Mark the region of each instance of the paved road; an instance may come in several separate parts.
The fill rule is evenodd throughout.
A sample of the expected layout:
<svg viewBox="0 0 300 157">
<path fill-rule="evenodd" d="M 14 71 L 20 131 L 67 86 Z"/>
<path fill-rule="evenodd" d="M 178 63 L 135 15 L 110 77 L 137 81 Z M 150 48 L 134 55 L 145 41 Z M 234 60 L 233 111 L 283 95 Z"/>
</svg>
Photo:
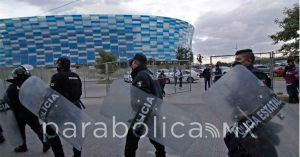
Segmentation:
<svg viewBox="0 0 300 157">
<path fill-rule="evenodd" d="M 200 94 L 204 92 L 203 81 L 201 80 L 198 82 L 192 84 L 191 89 L 189 84 L 183 84 L 183 88 L 176 87 L 176 95 L 171 93 L 175 93 L 175 88 L 173 84 L 166 86 L 167 95 L 165 101 L 167 103 L 175 105 L 189 112 L 200 111 L 198 110 L 207 111 L 211 111 L 208 106 L 198 106 Z M 96 139 L 92 137 L 87 137 L 83 153 L 83 157 L 92 157 L 96 156 L 103 157 L 119 157 L 123 156 L 123 152 L 125 141 L 124 139 L 116 139 L 110 138 L 112 133 L 113 132 L 108 131 L 108 137 L 106 138 Z M 202 139 L 194 142 L 190 149 L 185 156 L 190 157 L 209 156 L 214 157 L 226 157 L 227 151 L 222 139 Z M 11 148 L 7 141 L 4 145 L 0 145 L 0 149 L 1 157 L 30 157 L 34 156 L 49 157 L 54 156 L 50 150 L 48 153 L 43 154 L 41 145 L 38 139 L 31 130 L 27 126 L 27 143 L 29 148 L 29 152 L 20 154 L 13 153 Z M 111 120 L 98 113 L 102 105 L 103 98 L 86 98 L 82 100 L 86 105 L 87 109 L 85 111 L 94 119 L 99 122 L 103 122 L 107 124 L 108 130 L 112 129 Z M 105 96 L 105 86 L 97 84 L 94 82 L 89 82 L 86 84 L 88 97 L 98 97 Z M 144 157 L 154 157 L 154 148 L 147 139 L 143 139 L 140 143 L 138 153 L 137 151 L 137 156 Z M 288 110 L 293 110 L 293 114 L 299 117 L 299 105 L 287 104 Z M 63 141 L 63 144 L 66 156 L 72 156 L 71 146 Z M 180 157 L 181 155 L 167 148 L 168 157 Z M 276 86 L 275 90 L 284 91 L 284 83 L 280 82 Z M 296 125 L 294 129 L 298 129 L 299 120 L 293 119 L 292 123 Z M 201 112 L 205 116 L 210 117 L 214 112 Z M 295 141 L 297 139 L 300 137 L 295 137 Z"/>
</svg>

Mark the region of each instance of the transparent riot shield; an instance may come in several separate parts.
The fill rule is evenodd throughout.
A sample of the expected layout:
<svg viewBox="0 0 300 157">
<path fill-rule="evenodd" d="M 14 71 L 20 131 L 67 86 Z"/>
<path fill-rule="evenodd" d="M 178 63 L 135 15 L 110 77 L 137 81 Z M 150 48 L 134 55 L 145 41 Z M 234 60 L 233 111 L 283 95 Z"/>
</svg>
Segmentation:
<svg viewBox="0 0 300 157">
<path fill-rule="evenodd" d="M 89 116 L 60 94 L 48 86 L 40 79 L 38 77 L 32 76 L 24 82 L 20 90 L 19 97 L 22 104 L 28 109 L 56 131 L 59 135 L 72 145 L 79 150 L 81 150 L 85 137 L 93 130 L 93 126 L 94 122 Z"/>
<path fill-rule="evenodd" d="M 14 148 L 23 144 L 23 141 L 18 124 L 15 117 L 14 113 L 10 108 L 8 104 L 8 100 L 9 101 L 6 94 L 6 90 L 4 82 L 0 79 L 0 116 L 2 127 L 4 131 L 4 134 L 7 135 L 8 140 L 12 147 L 14 147 Z"/>
<path fill-rule="evenodd" d="M 295 157 L 299 155 L 298 143 L 299 137 L 299 127 L 298 115 L 278 99 L 274 93 L 259 80 L 248 70 L 242 66 L 238 65 L 225 75 L 208 90 L 201 98 L 201 104 L 205 106 L 209 106 L 210 110 L 206 112 L 211 112 L 215 114 L 208 120 L 218 126 L 227 126 L 225 134 L 225 143 L 228 149 L 232 149 L 237 148 L 242 149 L 251 156 L 256 157 L 279 157 L 286 156 Z M 202 111 L 195 109 L 195 112 L 199 112 L 200 117 L 205 111 Z M 221 123 L 226 124 L 227 125 L 218 125 Z M 224 128 L 217 128 L 220 130 L 224 130 Z"/>
<path fill-rule="evenodd" d="M 103 115 L 113 118 L 116 122 L 125 124 L 137 137 L 148 137 L 153 140 L 168 147 L 181 154 L 185 153 L 193 143 L 195 138 L 189 136 L 191 129 L 196 127 L 191 125 L 197 118 L 192 114 L 187 112 L 176 106 L 168 104 L 165 104 L 163 100 L 136 87 L 132 87 L 128 84 L 121 80 L 115 80 L 111 86 L 108 94 L 103 103 L 103 105 L 100 111 Z"/>
</svg>

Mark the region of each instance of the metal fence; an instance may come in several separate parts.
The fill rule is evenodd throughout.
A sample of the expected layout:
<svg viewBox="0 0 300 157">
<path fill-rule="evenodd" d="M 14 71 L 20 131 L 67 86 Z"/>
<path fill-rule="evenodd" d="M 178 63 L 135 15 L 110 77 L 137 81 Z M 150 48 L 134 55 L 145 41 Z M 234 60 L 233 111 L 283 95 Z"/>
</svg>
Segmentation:
<svg viewBox="0 0 300 157">
<path fill-rule="evenodd" d="M 270 52 L 255 53 L 255 61 L 254 63 L 257 68 L 264 72 L 270 77 L 271 81 L 271 87 L 275 92 L 280 93 L 286 94 L 285 88 L 285 84 L 284 80 L 282 76 L 284 69 L 285 64 L 286 66 L 286 61 L 287 57 L 282 54 L 284 53 L 280 52 L 272 52 L 274 51 Z M 227 63 L 229 65 L 234 62 L 235 56 L 236 55 L 220 55 L 218 56 L 210 56 L 210 65 L 213 69 L 214 68 L 217 62 Z M 213 71 L 212 70 L 212 75 L 214 75 Z"/>
<path fill-rule="evenodd" d="M 105 75 L 102 75 L 98 73 L 96 68 L 93 66 L 83 66 L 79 68 L 71 68 L 72 71 L 77 73 L 80 77 L 82 81 L 82 86 L 83 92 L 82 97 L 85 98 L 102 97 L 106 96 L 106 92 L 105 90 L 106 84 L 101 83 L 101 80 L 105 79 Z M 43 80 L 46 84 L 50 84 L 51 77 L 57 72 L 55 68 L 34 68 L 31 72 L 32 75 L 37 76 Z M 5 80 L 11 77 L 11 72 L 14 68 L 1 68 L 0 71 L 0 79 Z M 103 88 L 104 90 L 101 89 Z"/>
<path fill-rule="evenodd" d="M 153 73 L 154 79 L 158 80 L 159 76 L 163 71 L 165 77 L 160 79 L 164 79 L 166 84 L 165 87 L 166 94 L 174 94 L 182 92 L 188 92 L 192 90 L 192 84 L 199 79 L 199 73 L 193 71 L 190 67 L 190 61 L 171 61 L 167 62 L 163 61 L 157 61 L 149 60 L 147 66 L 149 70 Z M 130 83 L 132 82 L 131 73 L 131 68 L 127 62 L 110 62 L 102 65 L 98 65 L 100 72 L 106 75 L 107 89 L 109 88 L 109 83 L 116 79 L 123 79 L 125 82 Z"/>
<path fill-rule="evenodd" d="M 94 98 L 105 97 L 109 88 L 111 83 L 117 79 L 121 79 L 125 81 L 123 82 L 131 83 L 132 79 L 130 73 L 131 75 L 131 68 L 127 61 L 121 61 L 119 62 L 112 62 L 101 64 L 94 66 L 81 66 L 77 68 L 74 67 L 70 69 L 79 75 L 82 81 L 82 92 L 83 90 L 82 98 Z M 174 94 L 184 92 L 188 92 L 192 90 L 192 84 L 199 79 L 198 73 L 191 70 L 189 61 L 174 61 L 170 62 L 152 61 L 150 60 L 147 66 L 152 73 L 153 73 L 154 79 L 158 79 L 159 74 L 164 70 L 165 76 L 166 84 L 165 88 L 166 94 Z M 34 68 L 31 72 L 32 74 L 41 78 L 45 83 L 50 84 L 51 77 L 57 72 L 55 68 Z M 5 80 L 11 77 L 11 72 L 14 68 L 0 68 L 0 79 Z M 179 69 L 182 73 L 182 86 L 180 86 L 180 76 Z"/>
</svg>

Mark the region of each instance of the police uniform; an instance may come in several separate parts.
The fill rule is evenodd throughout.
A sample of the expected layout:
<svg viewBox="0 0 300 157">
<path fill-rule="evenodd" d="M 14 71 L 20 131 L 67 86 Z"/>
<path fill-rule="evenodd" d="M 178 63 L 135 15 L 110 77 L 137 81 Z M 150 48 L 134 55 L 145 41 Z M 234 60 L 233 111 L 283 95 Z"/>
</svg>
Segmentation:
<svg viewBox="0 0 300 157">
<path fill-rule="evenodd" d="M 80 98 L 82 94 L 82 84 L 81 80 L 77 74 L 73 72 L 69 71 L 64 71 L 54 74 L 53 76 L 50 84 L 51 88 L 55 90 L 61 94 L 70 101 L 74 103 L 75 105 L 81 109 L 82 106 L 81 105 L 79 102 Z"/>
<path fill-rule="evenodd" d="M 27 78 L 31 75 L 27 73 L 25 68 L 21 66 L 19 66 L 13 71 L 15 78 L 6 80 L 12 83 L 13 84 L 10 84 L 6 92 L 8 99 L 8 104 L 14 113 L 20 130 L 21 135 L 23 139 L 23 145 L 19 146 L 20 147 L 15 148 L 15 152 L 27 152 L 26 139 L 25 126 L 27 125 L 31 127 L 31 128 L 38 136 L 40 140 L 43 144 L 43 152 L 45 152 L 49 150 L 50 149 L 50 145 L 48 143 L 44 143 L 43 140 L 43 131 L 41 125 L 40 125 L 38 117 L 36 116 L 32 113 L 26 108 L 22 105 L 19 99 L 19 89 L 20 87 Z"/>
<path fill-rule="evenodd" d="M 155 83 L 151 76 L 152 74 L 147 68 L 145 64 L 143 64 L 132 71 L 131 75 L 133 80 L 132 85 L 142 90 L 147 93 L 155 95 L 161 98 L 162 98 L 162 92 L 160 87 L 156 89 Z M 125 157 L 135 157 L 136 151 L 138 147 L 138 143 L 140 139 L 140 138 L 135 135 L 131 127 L 127 135 L 126 139 L 125 152 Z M 156 157 L 165 157 L 166 152 L 165 151 L 165 147 L 157 142 L 150 139 L 151 144 L 153 144 L 156 150 Z M 135 59 L 141 59 L 138 57 L 146 58 L 145 56 L 141 54 L 137 54 L 134 58 Z M 147 61 L 141 61 L 145 63 Z"/>
<path fill-rule="evenodd" d="M 226 145 L 229 151 L 228 152 L 228 156 L 231 157 L 252 157 L 246 149 L 241 145 L 240 141 L 242 140 L 245 142 L 249 144 L 250 143 L 254 140 L 253 139 L 252 137 L 238 138 L 235 137 L 235 134 L 227 132 L 226 136 L 224 139 Z M 271 79 L 263 72 L 258 69 L 254 68 L 252 65 L 246 68 L 250 71 L 269 88 L 271 87 Z"/>
<path fill-rule="evenodd" d="M 65 58 L 59 58 L 58 60 L 59 64 L 61 64 L 63 68 L 62 69 L 58 69 L 58 73 L 54 74 L 51 79 L 50 86 L 50 87 L 58 92 L 70 101 L 76 106 L 81 109 L 80 96 L 81 98 L 82 92 L 82 84 L 81 80 L 77 74 L 73 72 L 70 71 L 70 63 L 69 59 Z M 59 137 L 51 127 L 47 126 L 47 134 L 53 138 L 49 138 L 50 143 L 54 152 L 55 157 L 64 157 L 64 154 L 61 142 Z M 80 157 L 81 155 L 81 150 L 76 150 L 78 149 L 74 148 L 73 147 L 74 157 Z"/>
<path fill-rule="evenodd" d="M 268 75 L 263 72 L 262 71 L 258 69 L 253 67 L 253 66 L 248 67 L 248 69 L 260 80 L 268 87 L 271 88 L 271 80 L 268 76 Z"/>
</svg>

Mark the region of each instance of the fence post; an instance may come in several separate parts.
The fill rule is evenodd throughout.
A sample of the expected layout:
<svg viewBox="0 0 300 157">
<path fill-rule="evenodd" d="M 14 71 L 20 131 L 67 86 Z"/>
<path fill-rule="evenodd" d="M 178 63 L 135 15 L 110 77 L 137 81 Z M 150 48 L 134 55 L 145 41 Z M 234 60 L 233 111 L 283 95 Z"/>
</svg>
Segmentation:
<svg viewBox="0 0 300 157">
<path fill-rule="evenodd" d="M 87 94 L 86 85 L 86 77 L 84 73 L 84 81 L 83 84 L 85 93 L 84 91 L 84 97 L 87 98 Z"/>
<path fill-rule="evenodd" d="M 274 53 L 272 50 L 270 53 L 270 73 L 271 85 L 271 89 L 274 89 L 274 78 L 273 74 L 274 66 Z"/>
<path fill-rule="evenodd" d="M 209 72 L 211 72 L 210 76 L 211 74 L 210 81 L 210 86 L 212 86 L 213 82 L 213 65 L 212 60 L 213 56 L 210 56 L 210 67 L 211 71 Z M 205 83 L 205 82 L 204 81 L 204 83 Z"/>
<path fill-rule="evenodd" d="M 190 70 L 190 77 L 192 77 L 192 66 L 191 65 L 192 61 L 189 61 L 188 63 L 189 65 L 188 66 Z M 190 93 L 192 90 L 192 84 L 194 81 L 195 80 L 192 81 L 189 83 L 190 87 Z M 194 79 L 194 78 L 193 77 L 193 79 Z"/>
<path fill-rule="evenodd" d="M 109 70 L 108 63 L 105 63 L 105 68 L 106 82 L 106 95 L 108 93 L 109 83 Z"/>
</svg>

